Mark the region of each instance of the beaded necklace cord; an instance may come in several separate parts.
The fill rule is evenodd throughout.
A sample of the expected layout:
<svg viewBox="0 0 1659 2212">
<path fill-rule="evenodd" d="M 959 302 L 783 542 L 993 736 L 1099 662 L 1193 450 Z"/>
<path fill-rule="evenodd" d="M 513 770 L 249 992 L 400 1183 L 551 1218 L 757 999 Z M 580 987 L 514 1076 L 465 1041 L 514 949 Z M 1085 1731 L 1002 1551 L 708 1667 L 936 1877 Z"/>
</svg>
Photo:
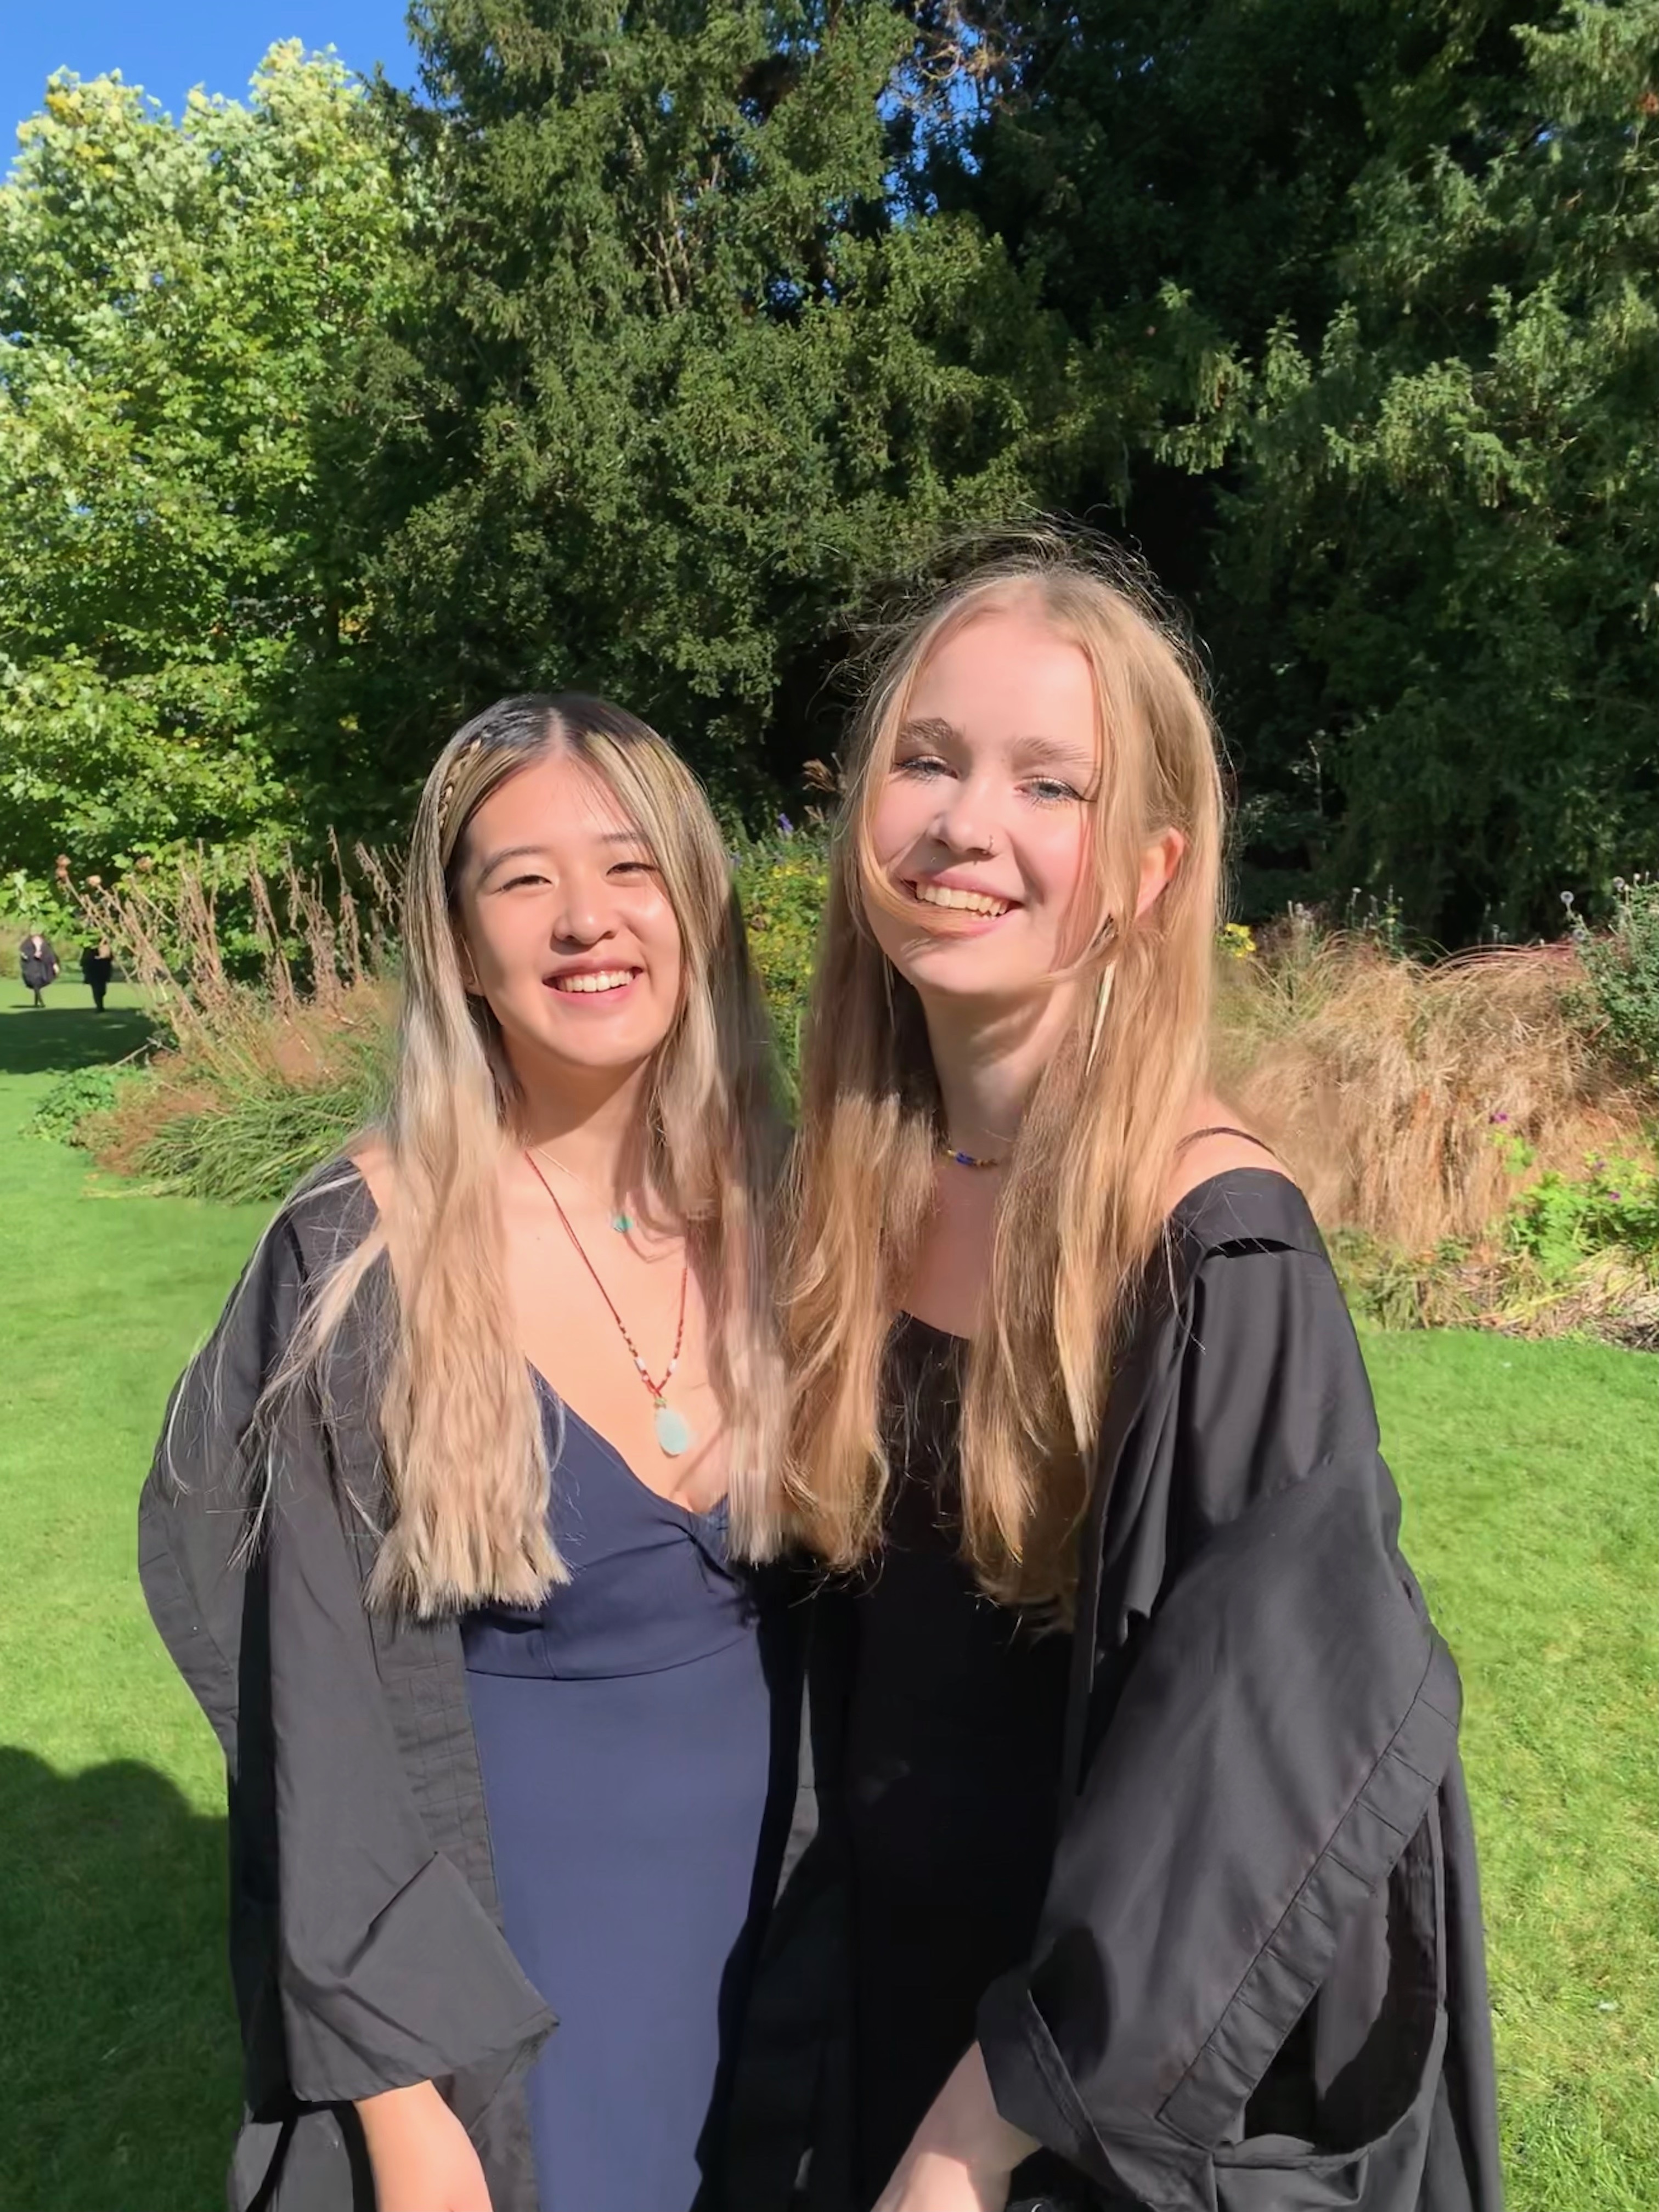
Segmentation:
<svg viewBox="0 0 1659 2212">
<path fill-rule="evenodd" d="M 1222 1135 L 1237 1136 L 1277 1158 L 1263 1140 L 1247 1131 L 1231 1125 L 1214 1125 L 1190 1132 L 1176 1141 L 1176 1151 L 1180 1152 L 1203 1139 Z M 939 1147 L 942 1157 L 957 1164 L 970 1169 L 987 1170 L 1000 1167 L 1006 1163 L 1003 1158 L 982 1158 L 953 1147 L 942 1139 Z"/>
<path fill-rule="evenodd" d="M 533 1154 L 526 1149 L 525 1158 L 551 1201 L 566 1231 L 596 1285 L 631 1355 L 639 1375 L 653 1401 L 655 1431 L 659 1446 L 666 1456 L 678 1457 L 690 1449 L 696 1437 L 684 1414 L 665 1404 L 663 1392 L 677 1370 L 684 1342 L 690 1260 L 683 1258 L 677 1330 L 672 1354 L 659 1382 L 653 1378 L 622 1316 L 551 1186 Z"/>
<path fill-rule="evenodd" d="M 957 1164 L 975 1170 L 990 1170 L 1002 1167 L 1006 1163 L 1003 1158 L 982 1158 L 952 1147 L 947 1143 L 942 1141 L 939 1148 L 942 1157 Z"/>
</svg>

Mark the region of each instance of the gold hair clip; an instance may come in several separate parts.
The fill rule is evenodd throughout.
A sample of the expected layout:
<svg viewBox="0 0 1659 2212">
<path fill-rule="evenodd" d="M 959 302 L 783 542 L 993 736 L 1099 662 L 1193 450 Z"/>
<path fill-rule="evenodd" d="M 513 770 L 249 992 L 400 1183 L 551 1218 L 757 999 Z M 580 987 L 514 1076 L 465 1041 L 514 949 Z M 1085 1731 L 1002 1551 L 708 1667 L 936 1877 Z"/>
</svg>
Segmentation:
<svg viewBox="0 0 1659 2212">
<path fill-rule="evenodd" d="M 441 837 L 444 830 L 453 800 L 456 781 L 462 765 L 478 750 L 482 741 L 481 737 L 476 735 L 454 759 L 441 788 L 437 810 L 437 830 Z"/>
</svg>

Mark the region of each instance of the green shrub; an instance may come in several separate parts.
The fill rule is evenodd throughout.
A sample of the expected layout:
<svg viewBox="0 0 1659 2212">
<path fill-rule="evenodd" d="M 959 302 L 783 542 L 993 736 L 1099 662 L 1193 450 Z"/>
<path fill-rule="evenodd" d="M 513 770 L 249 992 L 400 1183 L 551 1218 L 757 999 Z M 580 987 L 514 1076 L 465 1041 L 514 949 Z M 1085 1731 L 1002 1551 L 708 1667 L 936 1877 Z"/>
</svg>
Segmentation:
<svg viewBox="0 0 1659 2212">
<path fill-rule="evenodd" d="M 107 1112 L 114 1105 L 118 1081 L 125 1071 L 107 1066 L 82 1068 L 65 1074 L 52 1085 L 23 1128 L 25 1135 L 72 1145 L 85 1145 L 82 1126 L 91 1115 Z"/>
<path fill-rule="evenodd" d="M 1643 1262 L 1659 1263 L 1659 1175 L 1627 1160 L 1596 1160 L 1588 1163 L 1588 1174 L 1577 1179 L 1547 1171 L 1516 1200 L 1503 1224 L 1506 1249 L 1528 1261 L 1544 1283 L 1562 1283 L 1587 1260 L 1613 1251 Z"/>
<path fill-rule="evenodd" d="M 1352 1310 L 1388 1330 L 1480 1325 L 1525 1334 L 1588 1334 L 1652 1349 L 1659 1340 L 1659 1173 L 1631 1160 L 1595 1158 L 1579 1176 L 1547 1170 L 1515 1197 L 1486 1237 L 1473 1241 L 1449 1239 L 1416 1253 L 1354 1228 L 1336 1228 L 1327 1238 L 1334 1264 Z M 1498 1139 L 1508 1170 L 1516 1175 L 1531 1171 L 1535 1158 L 1525 1142 L 1504 1132 Z"/>
<path fill-rule="evenodd" d="M 829 882 L 829 841 L 826 829 L 816 823 L 799 831 L 782 828 L 775 836 L 740 845 L 735 856 L 735 880 L 744 916 L 751 953 L 772 1018 L 782 1073 L 793 1096 L 799 1063 L 800 1036 Z"/>
<path fill-rule="evenodd" d="M 1444 1240 L 1426 1253 L 1411 1253 L 1361 1229 L 1336 1228 L 1327 1240 L 1332 1264 L 1351 1310 L 1382 1329 L 1401 1330 L 1470 1325 L 1480 1312 L 1481 1286 L 1472 1264 L 1470 1247 L 1455 1239 Z"/>
<path fill-rule="evenodd" d="M 1574 931 L 1587 980 L 1589 1005 L 1600 1032 L 1599 1042 L 1610 1056 L 1654 1087 L 1659 1088 L 1659 879 L 1638 876 L 1632 882 L 1616 880 L 1614 913 L 1606 934 L 1594 933 L 1578 921 Z"/>
</svg>

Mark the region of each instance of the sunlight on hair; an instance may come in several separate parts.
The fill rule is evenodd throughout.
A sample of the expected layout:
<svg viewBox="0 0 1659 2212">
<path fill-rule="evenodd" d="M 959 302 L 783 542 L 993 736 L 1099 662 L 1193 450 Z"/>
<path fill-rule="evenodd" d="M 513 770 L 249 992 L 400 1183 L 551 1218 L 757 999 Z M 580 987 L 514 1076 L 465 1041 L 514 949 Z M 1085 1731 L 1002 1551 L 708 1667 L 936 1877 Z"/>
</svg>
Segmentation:
<svg viewBox="0 0 1659 2212">
<path fill-rule="evenodd" d="M 875 665 L 856 728 L 834 860 L 822 963 L 805 1040 L 801 1127 L 794 1168 L 797 1213 L 786 1279 L 786 1329 L 793 1370 L 787 1485 L 794 1521 L 812 1547 L 841 1568 L 869 1557 L 878 1540 L 889 1473 L 878 1426 L 883 1347 L 932 1204 L 941 1110 L 920 1000 L 873 942 L 867 902 L 895 897 L 872 859 L 869 824 L 919 673 L 945 640 L 990 611 L 1033 611 L 1088 659 L 1097 703 L 1100 778 L 1092 808 L 1095 918 L 1073 971 L 1091 974 L 1071 1038 L 1040 1081 L 1012 1152 L 997 1219 L 983 1328 L 970 1352 L 962 1425 L 963 1550 L 983 1587 L 999 1598 L 1065 1613 L 1073 1577 L 1071 1539 L 1087 1504 L 1087 1464 L 1103 1407 L 1110 1362 L 1138 1278 L 1160 1243 L 1169 1166 L 1188 1102 L 1205 1074 L 1224 816 L 1215 735 L 1195 658 L 1130 564 L 1099 556 L 1057 531 L 1036 530 L 970 570 L 895 628 Z M 1149 840 L 1173 827 L 1186 841 L 1176 876 L 1144 916 L 1134 914 L 1141 853 Z"/>
<path fill-rule="evenodd" d="M 497 1181 L 503 1154 L 521 1141 L 517 1087 L 493 1012 L 466 985 L 455 920 L 455 881 L 470 820 L 504 780 L 553 749 L 563 749 L 596 773 L 650 846 L 682 936 L 682 1004 L 651 1067 L 646 1108 L 651 1183 L 685 1226 L 692 1258 L 708 1289 L 710 1368 L 732 1414 L 731 1521 L 734 1550 L 764 1557 L 781 1540 L 775 1481 L 783 1399 L 767 1247 L 783 1136 L 772 1095 L 771 1046 L 722 841 L 700 785 L 675 752 L 641 721 L 605 702 L 574 695 L 530 695 L 501 701 L 456 732 L 429 773 L 417 810 L 404 888 L 403 1011 L 388 1112 L 347 1148 L 356 1156 L 373 1144 L 386 1161 L 389 1203 L 371 1232 L 319 1288 L 255 1418 L 255 1442 L 265 1469 L 259 1514 L 270 1497 L 273 1437 L 286 1394 L 302 1387 L 324 1389 L 342 1322 L 386 1266 L 397 1293 L 369 1307 L 386 1341 L 380 1424 L 392 1509 L 369 1583 L 370 1604 L 426 1615 L 491 1599 L 533 1605 L 568 1574 L 549 1534 L 550 1462 L 531 1372 L 520 1348 L 507 1291 Z"/>
</svg>

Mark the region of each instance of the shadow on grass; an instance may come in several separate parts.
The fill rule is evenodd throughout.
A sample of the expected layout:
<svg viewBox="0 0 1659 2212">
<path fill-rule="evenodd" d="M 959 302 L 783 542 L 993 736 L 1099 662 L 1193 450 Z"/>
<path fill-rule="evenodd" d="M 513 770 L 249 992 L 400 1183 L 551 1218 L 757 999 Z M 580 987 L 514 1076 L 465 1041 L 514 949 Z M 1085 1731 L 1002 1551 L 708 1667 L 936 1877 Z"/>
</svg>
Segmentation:
<svg viewBox="0 0 1659 2212">
<path fill-rule="evenodd" d="M 226 1822 L 195 1813 L 168 1778 L 128 1760 L 64 1778 L 27 1751 L 0 1750 L 0 1956 L 4 1958 L 5 2003 L 0 2013 L 0 2206 L 11 2212 L 201 2212 L 223 2202 L 224 2176 L 239 2110 L 238 2045 L 225 1957 Z"/>
<path fill-rule="evenodd" d="M 49 994 L 45 1008 L 33 1010 L 19 983 L 0 983 L 0 1074 L 24 1075 L 68 1072 L 120 1060 L 143 1048 L 155 1034 L 151 1016 L 141 1008 L 110 1006 L 100 1015 L 89 1005 L 54 1005 Z M 79 986 L 70 986 L 80 999 L 87 995 Z"/>
</svg>

